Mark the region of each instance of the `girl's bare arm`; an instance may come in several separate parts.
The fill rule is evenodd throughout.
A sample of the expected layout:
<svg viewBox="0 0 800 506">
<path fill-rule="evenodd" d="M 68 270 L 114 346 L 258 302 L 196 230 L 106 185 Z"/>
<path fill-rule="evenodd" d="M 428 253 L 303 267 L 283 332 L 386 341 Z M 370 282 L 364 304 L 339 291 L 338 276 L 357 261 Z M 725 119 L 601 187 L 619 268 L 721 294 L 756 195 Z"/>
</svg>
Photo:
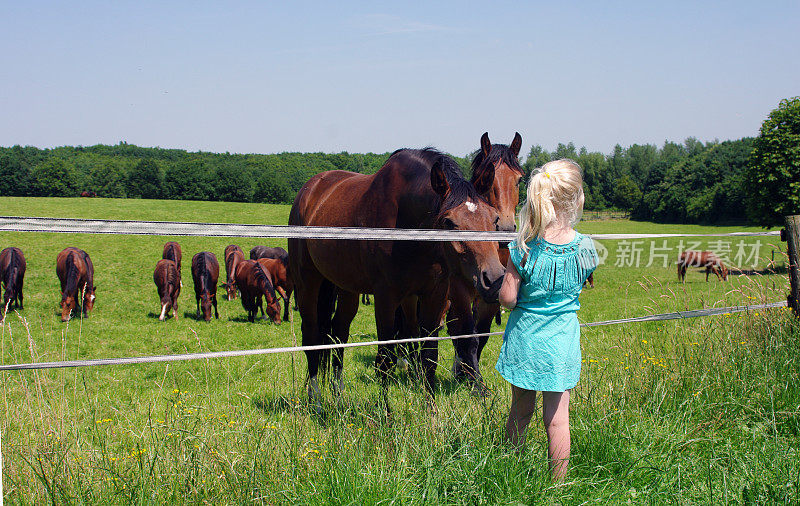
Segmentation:
<svg viewBox="0 0 800 506">
<path fill-rule="evenodd" d="M 501 305 L 509 309 L 513 309 L 516 305 L 518 293 L 521 282 L 521 278 L 513 263 L 509 259 L 506 273 L 504 277 L 502 285 L 499 292 L 499 301 Z"/>
</svg>

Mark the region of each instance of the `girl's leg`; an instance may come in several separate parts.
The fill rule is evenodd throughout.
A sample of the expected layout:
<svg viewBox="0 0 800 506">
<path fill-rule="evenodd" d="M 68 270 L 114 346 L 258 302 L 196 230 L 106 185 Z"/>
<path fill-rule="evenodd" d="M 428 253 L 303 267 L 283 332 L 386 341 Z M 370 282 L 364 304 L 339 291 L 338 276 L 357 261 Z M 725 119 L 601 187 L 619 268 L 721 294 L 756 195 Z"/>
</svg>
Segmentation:
<svg viewBox="0 0 800 506">
<path fill-rule="evenodd" d="M 570 390 L 563 392 L 543 392 L 543 420 L 548 439 L 548 456 L 550 460 L 550 467 L 552 478 L 558 482 L 565 477 L 569 461 L 571 443 L 569 423 L 569 408 Z"/>
<path fill-rule="evenodd" d="M 536 402 L 536 391 L 527 390 L 512 385 L 512 397 L 508 420 L 506 426 L 506 438 L 512 445 L 518 448 L 525 442 L 525 431 L 534 413 Z"/>
</svg>

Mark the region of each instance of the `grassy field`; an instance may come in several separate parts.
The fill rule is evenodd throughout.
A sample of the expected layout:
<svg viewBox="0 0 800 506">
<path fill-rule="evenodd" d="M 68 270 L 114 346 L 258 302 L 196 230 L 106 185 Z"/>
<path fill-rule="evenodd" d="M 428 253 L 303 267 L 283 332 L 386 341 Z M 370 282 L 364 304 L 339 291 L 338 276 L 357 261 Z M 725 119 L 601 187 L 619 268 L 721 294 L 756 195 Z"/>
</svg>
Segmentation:
<svg viewBox="0 0 800 506">
<path fill-rule="evenodd" d="M 338 403 L 328 396 L 324 416 L 313 415 L 304 396 L 305 360 L 303 354 L 3 374 L 2 433 L 4 496 L 9 503 L 70 502 L 102 503 L 223 502 L 373 503 L 640 502 L 764 502 L 797 500 L 800 475 L 797 452 L 800 425 L 797 352 L 800 330 L 785 310 L 678 321 L 590 328 L 582 333 L 584 368 L 572 402 L 573 459 L 566 484 L 549 482 L 540 422 L 533 424 L 527 450 L 518 453 L 505 446 L 502 436 L 510 389 L 493 369 L 501 340 L 490 340 L 480 363 L 493 394 L 478 400 L 449 374 L 454 348 L 446 342 L 440 344 L 438 413 L 430 414 L 416 381 L 399 371 L 390 394 L 395 417 L 387 421 L 376 405 L 379 393 L 371 366 L 375 349 L 363 348 L 345 352 L 346 392 Z M 8 315 L 1 331 L 3 363 L 290 346 L 300 340 L 299 324 L 248 323 L 239 301 L 220 300 L 220 320 L 197 322 L 188 260 L 198 251 L 211 251 L 221 259 L 224 247 L 234 241 L 246 251 L 260 241 L 211 238 L 0 233 L 0 247 L 18 246 L 27 254 L 26 309 Z M 786 264 L 777 237 L 740 239 L 710 238 L 692 246 L 689 238 L 647 241 L 603 241 L 607 262 L 596 272 L 596 288 L 583 291 L 579 319 L 586 322 L 686 309 L 760 303 L 784 299 L 788 282 L 780 267 Z M 47 199 L 1 198 L 2 215 L 285 224 L 290 207 L 251 204 L 95 199 Z M 92 255 L 98 299 L 89 319 L 60 323 L 55 255 L 66 246 L 78 246 Z M 184 280 L 178 319 L 160 323 L 152 272 L 165 240 L 178 240 L 183 248 Z M 725 284 L 691 270 L 684 285 L 677 282 L 674 262 L 680 245 L 694 249 L 728 249 L 730 259 L 748 260 Z M 718 233 L 749 230 L 741 227 L 678 226 L 615 220 L 580 223 L 584 233 Z M 352 328 L 352 341 L 375 339 L 372 306 L 362 306 Z M 286 240 L 269 240 L 268 246 L 285 246 Z"/>
</svg>

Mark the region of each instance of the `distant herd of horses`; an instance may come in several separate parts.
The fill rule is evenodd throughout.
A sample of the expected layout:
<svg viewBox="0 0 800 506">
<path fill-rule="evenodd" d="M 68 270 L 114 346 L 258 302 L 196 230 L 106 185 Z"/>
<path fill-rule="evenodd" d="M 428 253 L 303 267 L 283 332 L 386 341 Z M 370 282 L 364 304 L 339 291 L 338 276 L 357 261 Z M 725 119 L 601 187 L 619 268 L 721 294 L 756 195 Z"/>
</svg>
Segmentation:
<svg viewBox="0 0 800 506">
<path fill-rule="evenodd" d="M 508 259 L 508 250 L 497 242 L 463 241 L 445 242 L 306 239 L 288 239 L 288 252 L 280 248 L 255 247 L 246 261 L 241 248 L 232 244 L 225 249 L 226 282 L 222 284 L 231 300 L 239 293 L 250 322 L 254 321 L 259 310 L 277 324 L 281 321 L 278 294 L 284 303 L 283 320 L 288 318 L 292 290 L 301 319 L 302 345 L 312 346 L 347 342 L 361 294 L 373 294 L 378 341 L 437 335 L 444 321 L 450 335 L 486 334 L 499 314 L 498 294 Z M 514 232 L 520 182 L 525 174 L 518 161 L 522 140 L 518 132 L 509 145 L 492 143 L 484 132 L 467 181 L 454 159 L 432 148 L 396 150 L 377 173 L 369 175 L 337 170 L 318 173 L 302 186 L 293 203 L 288 222 L 289 226 L 316 226 L 497 231 Z M 87 314 L 94 302 L 93 268 L 88 254 L 76 248 L 67 248 L 58 255 L 57 271 L 62 287 L 62 321 L 78 308 L 80 291 L 83 295 L 82 311 Z M 438 355 L 438 342 L 426 340 L 418 346 L 379 345 L 375 361 L 388 411 L 387 389 L 388 373 L 402 356 L 415 366 L 432 401 Z M 154 273 L 163 320 L 170 311 L 177 317 L 177 301 L 181 286 L 181 252 L 179 244 L 168 241 Z M 217 318 L 216 293 L 220 265 L 212 252 L 198 252 L 191 260 L 198 316 L 210 321 L 212 307 Z M 306 350 L 309 398 L 318 405 L 322 398 L 318 380 L 332 367 L 331 387 L 337 397 L 342 391 L 343 348 Z M 453 340 L 456 353 L 453 370 L 456 377 L 470 381 L 476 393 L 486 393 L 478 362 L 488 339 L 487 335 Z M 9 247 L 0 254 L 0 275 L 6 288 L 4 299 L 6 306 L 16 298 L 22 308 L 22 278 L 26 266 L 20 249 Z M 712 252 L 686 251 L 678 261 L 678 279 L 683 280 L 688 266 L 702 267 L 724 280 L 729 271 Z"/>
<path fill-rule="evenodd" d="M 282 322 L 277 295 L 285 301 L 284 319 L 289 319 L 288 306 L 293 289 L 293 285 L 288 275 L 288 253 L 282 247 L 272 248 L 264 246 L 256 246 L 250 250 L 250 260 L 245 260 L 243 250 L 237 245 L 231 244 L 225 248 L 224 255 L 227 281 L 220 286 L 225 289 L 229 300 L 235 300 L 240 293 L 242 305 L 247 313 L 249 322 L 255 322 L 259 308 L 264 319 L 268 316 L 276 325 Z M 171 241 L 165 244 L 161 259 L 157 264 L 153 275 L 161 305 L 159 319 L 163 321 L 170 310 L 177 319 L 177 300 L 182 286 L 181 277 L 181 247 L 177 242 Z M 191 269 L 197 307 L 197 317 L 210 322 L 213 307 L 214 318 L 219 318 L 216 295 L 220 269 L 216 256 L 210 252 L 204 251 L 193 255 Z"/>
</svg>

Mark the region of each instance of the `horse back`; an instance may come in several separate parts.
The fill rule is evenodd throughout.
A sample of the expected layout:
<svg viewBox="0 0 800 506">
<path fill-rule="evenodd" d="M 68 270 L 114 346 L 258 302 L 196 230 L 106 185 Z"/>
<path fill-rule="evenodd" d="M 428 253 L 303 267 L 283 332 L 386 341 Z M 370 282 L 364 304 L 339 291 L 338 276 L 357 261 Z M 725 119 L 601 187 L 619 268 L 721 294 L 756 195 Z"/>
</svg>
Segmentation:
<svg viewBox="0 0 800 506">
<path fill-rule="evenodd" d="M 26 268 L 26 263 L 23 252 L 18 247 L 10 247 L 3 249 L 0 253 L 0 279 L 7 287 L 16 285 L 23 278 Z"/>
<path fill-rule="evenodd" d="M 57 255 L 57 266 L 56 270 L 65 296 L 68 295 L 75 295 L 82 285 L 93 282 L 93 267 L 87 253 L 80 249 L 73 247 L 67 247 Z M 91 268 L 92 273 L 88 274 Z"/>
<path fill-rule="evenodd" d="M 181 269 L 181 262 L 182 252 L 179 243 L 172 241 L 168 241 L 164 246 L 162 257 L 164 259 L 172 260 L 175 264 L 179 274 Z"/>
<path fill-rule="evenodd" d="M 193 255 L 191 269 L 196 292 L 198 295 L 204 292 L 208 292 L 212 295 L 216 293 L 216 286 L 218 279 L 219 269 L 219 265 L 214 254 L 210 252 L 201 252 Z"/>
<path fill-rule="evenodd" d="M 180 277 L 175 262 L 168 259 L 160 259 L 157 263 L 154 273 L 154 281 L 158 289 L 159 295 L 163 297 L 164 294 L 174 292 L 180 288 Z"/>
</svg>

